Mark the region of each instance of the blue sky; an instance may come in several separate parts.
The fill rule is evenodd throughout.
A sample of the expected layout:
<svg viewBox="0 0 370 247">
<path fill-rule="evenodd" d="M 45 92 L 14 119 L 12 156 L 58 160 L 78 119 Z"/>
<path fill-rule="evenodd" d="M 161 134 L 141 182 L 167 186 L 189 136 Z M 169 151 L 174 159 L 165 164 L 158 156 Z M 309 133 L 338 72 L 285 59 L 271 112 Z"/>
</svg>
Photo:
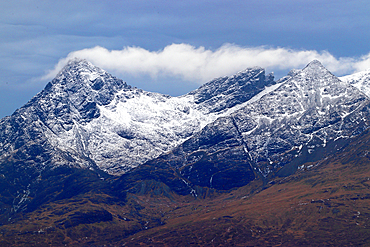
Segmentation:
<svg viewBox="0 0 370 247">
<path fill-rule="evenodd" d="M 197 87 L 201 84 L 215 77 L 231 74 L 251 66 L 261 66 L 269 72 L 274 71 L 276 77 L 282 77 L 290 68 L 301 68 L 312 59 L 318 59 L 335 74 L 339 76 L 370 68 L 370 5 L 369 1 L 315 0 L 276 1 L 258 0 L 247 1 L 223 0 L 170 1 L 160 0 L 156 1 L 80 0 L 51 1 L 47 0 L 15 0 L 0 2 L 0 118 L 11 114 L 15 109 L 20 107 L 45 86 L 69 58 L 77 56 L 87 59 L 130 84 L 151 91 L 155 91 L 173 95 L 181 95 Z"/>
</svg>

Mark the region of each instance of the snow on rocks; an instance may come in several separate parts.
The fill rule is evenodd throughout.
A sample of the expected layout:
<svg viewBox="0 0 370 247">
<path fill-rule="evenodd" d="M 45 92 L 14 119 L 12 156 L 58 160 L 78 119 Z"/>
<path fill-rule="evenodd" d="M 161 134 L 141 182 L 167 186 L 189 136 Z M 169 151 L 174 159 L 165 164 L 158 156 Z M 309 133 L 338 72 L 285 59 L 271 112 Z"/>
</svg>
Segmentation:
<svg viewBox="0 0 370 247">
<path fill-rule="evenodd" d="M 16 118 L 17 126 L 25 133 L 38 131 L 37 138 L 44 140 L 53 148 L 51 152 L 55 160 L 54 164 L 63 165 L 98 168 L 111 174 L 118 175 L 124 173 L 133 168 L 170 150 L 219 117 L 229 114 L 228 110 L 237 105 L 243 103 L 263 90 L 265 86 L 274 83 L 271 74 L 266 78 L 263 69 L 259 68 L 248 69 L 230 77 L 219 78 L 184 96 L 174 97 L 157 93 L 147 92 L 130 86 L 101 69 L 82 59 L 75 59 L 70 61 L 52 81 L 38 94 L 23 107 L 15 112 L 12 117 L 6 118 L 2 124 L 3 130 L 0 134 L 0 145 L 8 147 L 4 152 L 18 149 L 17 143 L 22 139 L 25 144 L 32 141 L 30 136 L 25 135 L 21 136 L 13 131 L 14 138 L 4 137 Z"/>
</svg>

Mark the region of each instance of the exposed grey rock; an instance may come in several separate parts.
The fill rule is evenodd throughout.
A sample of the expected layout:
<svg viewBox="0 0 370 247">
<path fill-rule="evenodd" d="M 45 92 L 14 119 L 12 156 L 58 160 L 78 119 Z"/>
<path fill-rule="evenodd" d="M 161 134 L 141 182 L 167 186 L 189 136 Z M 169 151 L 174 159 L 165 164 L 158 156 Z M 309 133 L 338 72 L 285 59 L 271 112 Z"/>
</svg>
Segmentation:
<svg viewBox="0 0 370 247">
<path fill-rule="evenodd" d="M 358 135 L 368 128 L 368 121 L 370 117 L 369 106 L 370 102 L 368 97 L 357 89 L 334 76 L 317 61 L 313 61 L 302 70 L 294 72 L 279 82 L 279 86 L 274 90 L 255 100 L 229 115 L 218 119 L 205 127 L 170 153 L 159 158 L 176 168 L 188 181 L 196 185 L 212 187 L 220 189 L 240 186 L 248 183 L 257 176 L 270 177 L 278 172 L 282 175 L 290 174 L 297 170 L 300 163 L 315 159 L 318 155 L 334 152 L 343 145 L 345 141 Z M 237 167 L 245 176 L 239 177 L 237 173 L 228 173 L 228 169 Z M 233 181 L 226 186 L 224 185 L 224 181 Z M 158 162 L 153 160 L 153 164 Z"/>
<path fill-rule="evenodd" d="M 271 75 L 266 78 L 264 70 L 260 68 L 247 69 L 234 76 L 217 79 L 186 95 L 178 97 L 171 97 L 163 94 L 147 92 L 130 86 L 99 68 L 84 60 L 74 59 L 68 63 L 58 75 L 38 94 L 24 106 L 16 111 L 12 116 L 2 119 L 0 123 L 0 163 L 2 158 L 22 153 L 25 158 L 31 155 L 29 148 L 35 146 L 34 150 L 42 149 L 39 154 L 49 154 L 47 158 L 36 161 L 31 165 L 42 170 L 46 165 L 51 167 L 63 165 L 104 170 L 110 174 L 119 175 L 161 154 L 170 150 L 184 141 L 207 124 L 224 115 L 230 114 L 233 107 L 247 101 L 252 97 L 263 90 L 265 86 L 274 83 Z"/>
</svg>

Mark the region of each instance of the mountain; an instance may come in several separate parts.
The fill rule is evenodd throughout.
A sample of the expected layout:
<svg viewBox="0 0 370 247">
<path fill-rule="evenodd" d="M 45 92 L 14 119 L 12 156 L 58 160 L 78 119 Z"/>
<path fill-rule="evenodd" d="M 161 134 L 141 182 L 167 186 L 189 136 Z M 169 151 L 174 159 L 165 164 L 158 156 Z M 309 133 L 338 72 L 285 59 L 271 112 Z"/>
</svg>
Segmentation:
<svg viewBox="0 0 370 247">
<path fill-rule="evenodd" d="M 327 156 L 323 159 L 314 162 L 302 163 L 303 169 L 298 170 L 294 175 L 282 178 L 276 177 L 268 184 L 258 190 L 253 183 L 210 199 L 199 200 L 189 203 L 179 203 L 165 214 L 167 219 L 166 224 L 138 233 L 126 238 L 121 242 L 128 246 L 140 245 L 145 246 L 175 246 L 181 244 L 200 246 L 366 246 L 370 244 L 369 232 L 370 222 L 369 218 L 370 212 L 368 207 L 370 200 L 369 186 L 370 186 L 369 146 L 370 134 L 368 129 L 359 136 L 350 140 L 349 144 L 334 155 Z"/>
<path fill-rule="evenodd" d="M 125 199 L 117 200 L 111 195 L 106 194 L 101 190 L 95 190 L 69 198 L 62 198 L 54 202 L 44 204 L 11 224 L 0 226 L 0 242 L 2 246 L 174 246 L 182 245 L 205 246 L 366 246 L 370 243 L 369 218 L 370 182 L 369 151 L 370 135 L 368 129 L 357 137 L 351 138 L 347 146 L 335 153 L 315 162 L 302 163 L 303 168 L 288 177 L 275 178 L 263 187 L 261 181 L 256 180 L 242 187 L 222 193 L 215 193 L 202 197 L 180 196 L 172 192 L 169 187 L 154 180 L 139 184 L 135 193 L 128 191 Z M 83 178 L 79 173 L 74 179 Z M 70 178 L 69 183 L 75 181 Z"/>
<path fill-rule="evenodd" d="M 186 95 L 179 97 L 171 97 L 163 94 L 147 92 L 130 86 L 85 60 L 75 59 L 69 62 L 51 82 L 25 105 L 0 121 L 0 185 L 2 189 L 0 200 L 3 205 L 3 221 L 11 218 L 10 214 L 29 209 L 31 204 L 40 205 L 45 201 L 42 197 L 52 200 L 67 196 L 63 191 L 67 190 L 69 196 L 74 196 L 73 189 L 82 187 L 88 190 L 92 187 L 85 181 L 98 181 L 113 175 L 117 176 L 125 173 L 149 160 L 154 158 L 178 145 L 209 123 L 221 116 L 230 114 L 234 108 L 262 91 L 266 85 L 274 84 L 272 76 L 265 77 L 263 68 L 254 68 L 243 71 L 234 76 L 217 79 Z M 54 181 L 62 178 L 68 182 L 70 178 L 78 184 L 68 186 L 62 181 Z M 80 181 L 74 179 L 76 175 L 87 178 Z M 208 104 L 216 97 L 219 104 Z M 218 92 L 211 95 L 206 94 L 206 90 Z M 223 87 L 223 82 L 229 86 Z M 234 90 L 227 90 L 232 86 Z M 60 187 L 63 183 L 66 187 Z"/>
<path fill-rule="evenodd" d="M 346 82 L 352 85 L 357 88 L 368 96 L 370 96 L 370 70 L 365 70 L 367 71 L 363 71 L 359 72 L 349 75 L 341 77 L 340 78 L 341 80 Z"/>
<path fill-rule="evenodd" d="M 368 97 L 356 88 L 342 81 L 333 75 L 317 61 L 313 61 L 300 71 L 295 71 L 275 85 L 276 89 L 244 104 L 230 115 L 221 117 L 206 126 L 172 151 L 148 162 L 149 167 L 161 166 L 165 164 L 174 169 L 182 176 L 187 186 L 191 185 L 226 190 L 245 185 L 257 178 L 261 178 L 266 182 L 276 176 L 287 176 L 302 168 L 302 163 L 318 160 L 342 148 L 352 138 L 356 137 L 368 128 L 370 116 L 369 107 L 370 102 Z"/>
<path fill-rule="evenodd" d="M 363 91 L 368 81 L 366 72 L 339 79 L 332 74 L 318 61 L 313 61 L 301 70 L 293 70 L 285 77 L 276 81 L 261 68 L 257 67 L 244 70 L 232 76 L 218 78 L 185 95 L 177 97 L 148 92 L 132 87 L 83 59 L 74 59 L 38 94 L 25 105 L 0 122 L 0 245 L 5 246 L 90 246 L 109 245 L 144 246 L 192 244 L 197 245 L 250 245 L 254 246 L 273 245 L 359 245 L 370 242 L 368 235 L 368 170 L 369 111 L 370 99 Z M 347 232 L 354 237 L 350 238 L 342 233 Z"/>
<path fill-rule="evenodd" d="M 232 107 L 246 101 L 264 89 L 265 85 L 274 83 L 271 76 L 266 80 L 263 69 L 257 68 L 246 70 L 232 77 L 225 77 L 209 83 L 197 90 L 187 95 L 180 97 L 172 97 L 156 93 L 151 93 L 129 86 L 121 80 L 94 66 L 85 60 L 75 59 L 68 63 L 52 82 L 47 85 L 44 90 L 11 116 L 3 119 L 0 124 L 0 155 L 7 155 L 21 152 L 23 156 L 30 156 L 33 152 L 40 153 L 50 153 L 50 160 L 41 160 L 44 165 L 49 163 L 53 166 L 65 165 L 75 167 L 99 168 L 110 174 L 119 175 L 169 150 L 179 144 Z M 206 90 L 214 91 L 216 87 L 218 92 L 204 97 Z M 231 85 L 236 85 L 231 92 L 226 91 Z M 220 104 L 209 104 L 210 101 L 219 101 Z M 226 82 L 227 87 L 222 88 L 218 86 Z M 30 145 L 29 142 L 43 142 Z M 243 95 L 245 91 L 249 91 L 247 95 Z"/>
<path fill-rule="evenodd" d="M 225 190 L 245 185 L 258 177 L 267 182 L 274 176 L 286 176 L 294 173 L 304 161 L 319 159 L 335 151 L 367 128 L 369 98 L 354 87 L 340 80 L 323 67 L 320 62 L 314 61 L 301 70 L 293 70 L 285 77 L 275 83 L 272 74 L 266 76 L 264 70 L 258 67 L 247 69 L 232 76 L 215 79 L 184 96 L 176 97 L 147 92 L 130 86 L 85 60 L 75 59 L 68 63 L 56 77 L 35 97 L 12 115 L 1 120 L 0 127 L 0 159 L 4 172 L 9 172 L 9 178 L 14 180 L 14 170 L 21 170 L 24 178 L 14 184 L 14 191 L 25 191 L 45 170 L 63 166 L 74 168 L 88 168 L 94 170 L 103 177 L 108 174 L 117 176 L 132 171 L 121 179 L 127 181 L 145 176 L 159 180 L 158 171 L 164 172 L 160 177 L 171 183 L 175 183 L 179 193 L 188 193 L 196 190 L 196 186 Z M 365 75 L 352 75 L 362 81 Z"/>
</svg>

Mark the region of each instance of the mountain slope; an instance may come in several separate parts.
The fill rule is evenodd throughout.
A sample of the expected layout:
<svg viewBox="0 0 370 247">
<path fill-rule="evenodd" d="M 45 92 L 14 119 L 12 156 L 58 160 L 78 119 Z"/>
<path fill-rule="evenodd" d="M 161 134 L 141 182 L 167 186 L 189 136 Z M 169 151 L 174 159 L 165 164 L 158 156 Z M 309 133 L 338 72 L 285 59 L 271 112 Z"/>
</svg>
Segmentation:
<svg viewBox="0 0 370 247">
<path fill-rule="evenodd" d="M 332 152 L 367 128 L 369 99 L 355 88 L 341 81 L 324 68 L 318 61 L 314 61 L 302 70 L 296 70 L 275 84 L 272 75 L 265 76 L 264 70 L 256 67 L 241 72 L 233 76 L 216 79 L 181 97 L 172 97 L 156 93 L 150 93 L 134 88 L 84 60 L 75 59 L 68 64 L 44 90 L 11 116 L 0 121 L 0 160 L 4 174 L 9 173 L 10 181 L 16 175 L 10 167 L 15 166 L 23 177 L 21 185 L 14 185 L 13 191 L 28 191 L 29 184 L 40 176 L 43 170 L 60 166 L 87 168 L 116 175 L 122 174 L 146 162 L 145 168 L 151 173 L 155 167 L 167 174 L 172 174 L 181 193 L 194 191 L 196 186 L 225 190 L 242 186 L 259 177 L 265 180 L 276 175 L 285 176 L 294 173 L 302 162 L 318 159 Z M 133 173 L 140 175 L 140 168 Z M 176 173 L 167 173 L 174 168 Z M 165 152 L 169 153 L 153 159 Z"/>
<path fill-rule="evenodd" d="M 102 245 L 151 246 L 191 244 L 199 245 L 274 246 L 360 245 L 369 243 L 368 221 L 369 177 L 369 98 L 353 86 L 336 78 L 316 60 L 303 69 L 294 71 L 276 83 L 259 68 L 247 69 L 234 76 L 215 79 L 187 95 L 175 97 L 146 92 L 132 87 L 85 61 L 79 59 L 70 62 L 50 84 L 27 104 L 12 115 L 1 120 L 0 131 L 0 246 L 55 245 L 83 246 Z"/>
<path fill-rule="evenodd" d="M 369 146 L 370 135 L 368 130 L 355 138 L 351 139 L 348 145 L 335 154 L 313 163 L 301 163 L 305 168 L 288 177 L 275 179 L 261 190 L 250 194 L 249 185 L 209 201 L 203 201 L 180 207 L 171 214 L 171 218 L 166 225 L 157 227 L 131 236 L 122 242 L 129 246 L 141 245 L 146 246 L 176 245 L 183 243 L 196 245 L 223 246 L 365 246 L 370 244 L 369 232 L 370 221 L 369 217 L 370 213 L 368 205 L 370 200 Z"/>
<path fill-rule="evenodd" d="M 369 98 L 357 89 L 340 80 L 329 72 L 317 61 L 313 61 L 302 70 L 295 73 L 289 78 L 281 82 L 275 90 L 247 103 L 230 115 L 219 118 L 195 134 L 178 147 L 169 153 L 147 163 L 153 166 L 163 163 L 168 164 L 175 169 L 186 179 L 189 184 L 219 189 L 229 189 L 242 186 L 258 177 L 265 178 L 277 176 L 286 176 L 294 173 L 302 163 L 320 159 L 336 151 L 350 139 L 358 135 L 368 128 L 369 112 Z"/>
<path fill-rule="evenodd" d="M 74 59 L 68 63 L 58 75 L 43 90 L 10 116 L 0 120 L 0 168 L 1 184 L 0 201 L 2 213 L 1 222 L 5 222 L 17 213 L 60 198 L 64 190 L 63 183 L 76 173 L 90 181 L 97 181 L 110 178 L 108 174 L 120 175 L 169 150 L 178 145 L 209 123 L 221 116 L 230 114 L 238 104 L 258 93 L 267 85 L 273 84 L 272 77 L 265 78 L 264 69 L 258 68 L 248 69 L 234 76 L 228 77 L 213 81 L 206 86 L 210 91 L 219 90 L 207 99 L 217 98 L 221 102 L 229 102 L 219 106 L 213 104 L 211 109 L 209 104 L 194 101 L 202 96 L 205 86 L 187 95 L 176 97 L 147 92 L 130 86 L 88 62 L 80 59 Z M 242 94 L 246 88 L 250 90 L 248 96 L 234 101 L 234 94 Z M 220 89 L 225 81 L 236 90 Z M 77 183 L 76 188 L 90 186 Z M 63 181 L 53 181 L 59 178 Z M 50 183 L 51 188 L 46 184 Z"/>
<path fill-rule="evenodd" d="M 341 81 L 327 70 L 317 61 L 313 61 L 274 91 L 260 99 L 259 101 L 244 108 L 233 115 L 243 137 L 248 151 L 252 159 L 264 176 L 290 162 L 295 158 L 304 155 L 303 147 L 306 147 L 309 154 L 314 152 L 321 147 L 325 148 L 330 143 L 343 139 L 347 139 L 359 134 L 368 127 L 369 112 L 368 107 L 370 101 L 364 94 L 355 88 Z"/>
<path fill-rule="evenodd" d="M 329 246 L 367 246 L 369 242 L 369 207 L 370 189 L 369 148 L 370 135 L 368 130 L 350 140 L 348 145 L 336 153 L 316 162 L 302 163 L 303 168 L 293 175 L 283 178 L 276 178 L 264 186 L 260 183 L 250 183 L 243 187 L 221 194 L 216 193 L 203 199 L 193 199 L 189 196 L 181 196 L 171 193 L 170 189 L 157 181 L 140 185 L 135 193 L 128 192 L 125 200 L 119 201 L 104 193 L 88 193 L 46 204 L 35 211 L 28 213 L 25 218 L 13 224 L 0 227 L 0 243 L 4 246 L 54 245 L 85 246 L 100 245 L 123 246 L 174 246 L 178 245 L 219 246 L 314 246 L 322 245 Z"/>
<path fill-rule="evenodd" d="M 350 84 L 357 88 L 364 93 L 370 97 L 370 70 L 365 70 L 367 71 L 363 71 L 359 72 L 349 75 L 341 77 L 340 78 L 341 80 Z"/>
<path fill-rule="evenodd" d="M 114 77 L 84 60 L 75 59 L 68 64 L 46 88 L 23 107 L 15 112 L 12 116 L 3 119 L 0 124 L 0 155 L 8 155 L 17 150 L 29 142 L 43 142 L 35 148 L 45 147 L 41 153 L 51 153 L 53 166 L 64 165 L 82 167 L 98 168 L 115 175 L 121 174 L 158 155 L 169 150 L 182 142 L 204 126 L 232 107 L 247 100 L 262 90 L 266 84 L 272 84 L 271 75 L 266 83 L 263 69 L 257 68 L 247 70 L 229 79 L 225 77 L 217 81 L 207 84 L 207 89 L 217 88 L 218 92 L 207 99 L 229 102 L 228 105 L 222 105 L 212 104 L 218 110 L 210 109 L 209 104 L 195 101 L 203 96 L 204 87 L 189 94 L 181 97 L 172 97 L 156 93 L 147 92 L 129 86 L 124 82 Z M 224 81 L 228 81 L 227 87 L 237 84 L 241 88 L 236 88 L 230 92 L 225 92 L 219 87 Z M 234 99 L 233 94 L 241 95 L 246 89 L 250 90 L 249 95 L 241 99 Z M 25 150 L 21 152 L 27 156 L 29 151 Z"/>
<path fill-rule="evenodd" d="M 227 76 L 215 79 L 203 85 L 199 88 L 189 93 L 188 95 L 193 95 L 195 103 L 206 109 L 210 112 L 218 112 L 223 110 L 248 101 L 254 96 L 269 86 L 275 84 L 273 74 L 269 74 L 266 78 L 264 69 L 258 67 L 247 69 L 229 77 Z"/>
</svg>

